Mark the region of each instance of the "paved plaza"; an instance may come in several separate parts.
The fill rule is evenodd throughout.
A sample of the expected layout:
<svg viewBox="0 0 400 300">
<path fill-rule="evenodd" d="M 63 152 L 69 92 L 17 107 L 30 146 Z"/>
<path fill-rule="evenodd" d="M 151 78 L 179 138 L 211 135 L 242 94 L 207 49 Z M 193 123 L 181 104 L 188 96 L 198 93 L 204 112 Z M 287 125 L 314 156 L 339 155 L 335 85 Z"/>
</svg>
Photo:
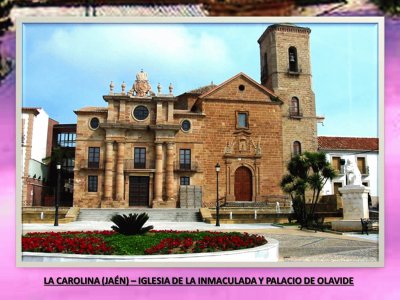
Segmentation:
<svg viewBox="0 0 400 300">
<path fill-rule="evenodd" d="M 153 225 L 155 230 L 190 230 L 231 231 L 236 231 L 261 234 L 278 240 L 280 244 L 279 247 L 280 261 L 285 262 L 378 262 L 378 234 L 365 235 L 357 234 L 339 234 L 324 232 L 317 232 L 306 230 L 299 230 L 296 226 L 286 227 L 280 227 L 269 224 L 222 224 L 219 228 L 214 225 L 200 222 L 159 222 L 153 221 L 148 223 Z M 24 224 L 22 228 L 23 233 L 35 231 L 65 231 L 88 230 L 109 230 L 113 224 L 112 222 L 91 221 L 78 221 L 60 225 L 56 227 L 51 224 Z"/>
</svg>

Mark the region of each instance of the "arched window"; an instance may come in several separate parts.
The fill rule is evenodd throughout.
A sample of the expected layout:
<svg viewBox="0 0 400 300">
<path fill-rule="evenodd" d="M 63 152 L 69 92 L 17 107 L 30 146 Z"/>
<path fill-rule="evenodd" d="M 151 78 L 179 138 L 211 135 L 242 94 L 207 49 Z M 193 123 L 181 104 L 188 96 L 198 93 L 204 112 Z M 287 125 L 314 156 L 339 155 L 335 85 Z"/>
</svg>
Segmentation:
<svg viewBox="0 0 400 300">
<path fill-rule="evenodd" d="M 288 49 L 289 59 L 289 72 L 298 72 L 298 63 L 297 54 L 297 50 L 295 47 L 291 47 Z"/>
<path fill-rule="evenodd" d="M 293 144 L 293 156 L 300 155 L 301 153 L 301 143 L 299 141 L 295 141 Z"/>
<path fill-rule="evenodd" d="M 292 97 L 290 107 L 290 116 L 300 116 L 299 99 L 296 97 Z"/>
</svg>

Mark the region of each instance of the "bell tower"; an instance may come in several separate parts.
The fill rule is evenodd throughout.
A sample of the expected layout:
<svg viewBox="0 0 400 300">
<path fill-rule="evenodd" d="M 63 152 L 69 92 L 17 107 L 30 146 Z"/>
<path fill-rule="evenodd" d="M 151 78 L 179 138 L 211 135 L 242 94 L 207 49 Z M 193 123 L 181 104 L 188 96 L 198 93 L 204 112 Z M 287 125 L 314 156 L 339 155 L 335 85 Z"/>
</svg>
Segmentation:
<svg viewBox="0 0 400 300">
<path fill-rule="evenodd" d="M 311 29 L 304 27 L 300 27 L 293 24 L 275 24 L 268 27 L 258 40 L 260 47 L 261 75 L 261 84 L 270 89 L 283 101 L 282 110 L 282 132 L 284 169 L 292 156 L 306 151 L 317 151 L 317 121 L 315 107 L 315 97 L 312 88 L 312 80 L 310 54 L 310 37 Z"/>
</svg>

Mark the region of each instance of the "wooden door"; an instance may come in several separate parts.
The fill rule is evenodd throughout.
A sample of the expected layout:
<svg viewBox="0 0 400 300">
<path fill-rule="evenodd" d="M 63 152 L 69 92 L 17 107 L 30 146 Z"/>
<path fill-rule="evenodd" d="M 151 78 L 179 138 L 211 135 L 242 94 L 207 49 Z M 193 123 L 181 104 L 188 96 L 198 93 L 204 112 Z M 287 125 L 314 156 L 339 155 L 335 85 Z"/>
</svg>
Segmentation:
<svg viewBox="0 0 400 300">
<path fill-rule="evenodd" d="M 149 177 L 147 176 L 130 176 L 129 179 L 129 206 L 146 206 L 146 208 L 149 204 Z"/>
<path fill-rule="evenodd" d="M 252 201 L 252 174 L 250 170 L 246 167 L 241 166 L 237 169 L 235 173 L 235 200 L 238 201 Z"/>
<path fill-rule="evenodd" d="M 343 204 L 342 199 L 340 195 L 339 188 L 343 187 L 341 182 L 334 182 L 334 194 L 336 197 L 337 209 L 343 208 Z"/>
</svg>

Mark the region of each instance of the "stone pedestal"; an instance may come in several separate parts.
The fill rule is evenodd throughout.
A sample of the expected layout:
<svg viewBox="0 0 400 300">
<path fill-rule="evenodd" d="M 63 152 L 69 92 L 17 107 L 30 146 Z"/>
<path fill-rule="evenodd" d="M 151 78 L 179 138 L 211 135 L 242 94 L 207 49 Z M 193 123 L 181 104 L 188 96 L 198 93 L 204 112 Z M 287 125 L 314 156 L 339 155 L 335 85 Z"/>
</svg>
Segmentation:
<svg viewBox="0 0 400 300">
<path fill-rule="evenodd" d="M 349 185 L 342 188 L 339 188 L 339 190 L 342 195 L 343 205 L 343 220 L 337 221 L 332 221 L 332 229 L 340 231 L 361 231 L 362 228 L 360 218 L 369 218 L 368 198 L 368 194 L 369 190 L 367 187 L 358 185 Z"/>
</svg>

